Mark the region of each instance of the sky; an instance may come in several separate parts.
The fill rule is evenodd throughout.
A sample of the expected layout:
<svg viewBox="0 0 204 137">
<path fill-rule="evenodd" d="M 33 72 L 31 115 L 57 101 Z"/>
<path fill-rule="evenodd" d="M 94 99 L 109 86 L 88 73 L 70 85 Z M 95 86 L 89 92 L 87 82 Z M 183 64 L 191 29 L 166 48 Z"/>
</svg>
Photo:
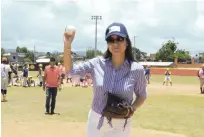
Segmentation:
<svg viewBox="0 0 204 137">
<path fill-rule="evenodd" d="M 187 50 L 194 54 L 198 52 L 204 52 L 204 0 L 1 0 L 1 46 L 8 49 L 14 49 L 18 46 L 25 46 L 32 51 L 35 45 L 37 51 L 44 52 L 63 51 L 63 36 L 64 30 L 67 25 L 73 25 L 76 29 L 76 34 L 72 46 L 73 51 L 84 51 L 87 49 L 94 48 L 95 44 L 95 21 L 90 18 L 94 15 L 102 16 L 102 20 L 98 20 L 97 49 L 104 51 L 107 49 L 107 45 L 105 41 L 105 31 L 108 25 L 114 22 L 119 22 L 125 24 L 134 47 L 134 36 L 136 36 L 135 41 L 135 46 L 148 54 L 157 52 L 163 43 L 173 38 L 179 43 L 178 48 Z"/>
</svg>

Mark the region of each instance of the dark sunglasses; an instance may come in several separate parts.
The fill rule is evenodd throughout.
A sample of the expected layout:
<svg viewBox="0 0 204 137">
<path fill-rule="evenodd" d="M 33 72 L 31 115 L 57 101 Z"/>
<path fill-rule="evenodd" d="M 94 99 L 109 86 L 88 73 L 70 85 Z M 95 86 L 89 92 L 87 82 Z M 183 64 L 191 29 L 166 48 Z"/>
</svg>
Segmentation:
<svg viewBox="0 0 204 137">
<path fill-rule="evenodd" d="M 115 43 L 116 40 L 116 42 L 120 42 L 124 41 L 124 38 L 119 36 L 115 38 L 115 39 L 111 37 L 109 37 L 106 39 L 107 43 Z"/>
</svg>

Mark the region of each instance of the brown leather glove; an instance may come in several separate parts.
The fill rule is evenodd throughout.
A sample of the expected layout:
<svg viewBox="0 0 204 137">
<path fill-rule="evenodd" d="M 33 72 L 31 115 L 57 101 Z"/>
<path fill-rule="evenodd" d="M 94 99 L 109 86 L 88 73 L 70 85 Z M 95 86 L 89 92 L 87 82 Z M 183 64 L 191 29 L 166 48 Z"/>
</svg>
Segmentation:
<svg viewBox="0 0 204 137">
<path fill-rule="evenodd" d="M 125 101 L 119 98 L 119 97 L 109 93 L 108 96 L 107 104 L 102 113 L 102 115 L 110 118 L 114 118 L 123 119 L 131 117 L 134 113 L 134 108 Z"/>
</svg>

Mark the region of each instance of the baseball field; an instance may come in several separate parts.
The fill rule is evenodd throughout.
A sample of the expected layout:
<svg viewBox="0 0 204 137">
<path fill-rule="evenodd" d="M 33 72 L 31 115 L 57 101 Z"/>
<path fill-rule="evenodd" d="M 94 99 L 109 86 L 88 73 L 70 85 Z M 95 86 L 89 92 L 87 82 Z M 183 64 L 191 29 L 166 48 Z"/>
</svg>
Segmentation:
<svg viewBox="0 0 204 137">
<path fill-rule="evenodd" d="M 70 87 L 72 86 L 66 84 L 61 92 L 58 92 L 56 106 L 56 112 L 61 114 L 59 115 L 44 115 L 45 109 L 44 105 L 45 103 L 45 93 L 40 87 L 31 87 L 27 88 L 19 87 L 8 87 L 8 102 L 1 103 L 2 127 L 2 137 L 85 137 L 86 133 L 86 124 L 88 112 L 90 108 L 92 97 L 92 88 Z M 157 75 L 153 75 L 151 78 L 151 84 L 148 85 L 148 97 L 145 103 L 141 108 L 137 110 L 133 117 L 132 137 L 204 137 L 204 95 L 201 95 L 199 89 L 199 82 L 196 76 L 190 77 L 192 76 L 172 76 L 173 86 L 163 86 L 162 83 L 165 76 Z M 36 75 L 33 71 L 31 75 L 36 76 Z"/>
</svg>

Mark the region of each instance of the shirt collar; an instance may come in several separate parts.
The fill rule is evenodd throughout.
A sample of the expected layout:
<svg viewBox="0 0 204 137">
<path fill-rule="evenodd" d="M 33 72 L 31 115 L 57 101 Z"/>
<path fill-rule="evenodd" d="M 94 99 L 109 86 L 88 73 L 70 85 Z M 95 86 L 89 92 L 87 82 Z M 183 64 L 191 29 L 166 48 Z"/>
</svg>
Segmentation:
<svg viewBox="0 0 204 137">
<path fill-rule="evenodd" d="M 118 68 L 120 69 L 121 68 L 125 68 L 130 66 L 130 63 L 127 58 L 126 58 L 124 63 Z M 107 63 L 108 66 L 113 67 L 113 66 L 111 62 L 111 58 L 110 57 L 103 60 Z"/>
</svg>

